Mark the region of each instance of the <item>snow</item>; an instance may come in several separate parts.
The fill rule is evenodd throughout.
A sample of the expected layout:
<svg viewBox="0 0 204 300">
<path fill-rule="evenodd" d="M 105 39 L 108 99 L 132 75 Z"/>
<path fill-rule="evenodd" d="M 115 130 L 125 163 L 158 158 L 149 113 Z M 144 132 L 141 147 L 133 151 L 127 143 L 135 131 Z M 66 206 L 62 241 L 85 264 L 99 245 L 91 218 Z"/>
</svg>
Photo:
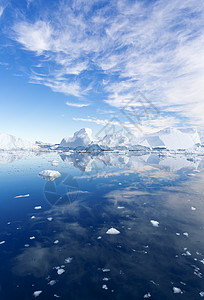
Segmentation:
<svg viewBox="0 0 204 300">
<path fill-rule="evenodd" d="M 64 147 L 74 149 L 81 147 L 87 147 L 90 143 L 91 145 L 92 139 L 91 134 L 92 136 L 92 130 L 89 128 L 82 128 L 82 129 L 74 133 L 73 137 L 63 138 L 61 142 L 59 147 Z"/>
<path fill-rule="evenodd" d="M 119 233 L 121 232 L 116 229 L 112 227 L 113 228 L 108 229 L 106 233 L 107 234 L 114 235 L 121 234 Z"/>
<path fill-rule="evenodd" d="M 58 171 L 52 170 L 43 170 L 45 171 L 41 171 L 39 174 L 42 178 L 48 181 L 52 181 L 61 176 L 61 175 Z"/>
<path fill-rule="evenodd" d="M 38 149 L 38 146 L 28 141 L 24 140 L 20 138 L 16 138 L 15 136 L 5 133 L 0 133 L 0 150 L 25 150 Z"/>
<path fill-rule="evenodd" d="M 29 197 L 30 195 L 31 194 L 27 194 L 23 195 L 19 195 L 14 197 L 15 198 L 20 198 Z"/>
<path fill-rule="evenodd" d="M 159 222 L 154 220 L 150 220 L 151 224 L 155 227 L 158 227 L 159 226 Z"/>
<path fill-rule="evenodd" d="M 34 297 L 38 297 L 42 292 L 43 291 L 35 291 L 33 294 Z"/>
</svg>

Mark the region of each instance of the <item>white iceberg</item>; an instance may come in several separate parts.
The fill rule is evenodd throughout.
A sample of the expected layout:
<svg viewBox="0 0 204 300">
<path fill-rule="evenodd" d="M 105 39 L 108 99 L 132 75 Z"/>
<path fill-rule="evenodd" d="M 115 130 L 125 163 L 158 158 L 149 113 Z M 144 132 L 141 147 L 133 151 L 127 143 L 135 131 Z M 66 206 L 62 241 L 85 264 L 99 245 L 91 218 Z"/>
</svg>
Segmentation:
<svg viewBox="0 0 204 300">
<path fill-rule="evenodd" d="M 115 235 L 120 234 L 120 233 L 121 232 L 116 229 L 112 227 L 113 228 L 108 229 L 106 233 L 107 234 Z"/>
<path fill-rule="evenodd" d="M 74 133 L 73 137 L 63 138 L 59 146 L 61 148 L 67 148 L 74 149 L 87 147 L 92 141 L 92 136 L 91 138 L 92 132 L 93 131 L 89 128 L 82 128 L 82 129 Z"/>
<path fill-rule="evenodd" d="M 150 220 L 151 224 L 155 227 L 159 227 L 159 222 L 154 220 Z"/>
<path fill-rule="evenodd" d="M 29 197 L 30 195 L 31 194 L 27 194 L 23 195 L 19 195 L 14 197 L 15 198 L 20 198 Z"/>
<path fill-rule="evenodd" d="M 52 181 L 61 176 L 61 175 L 58 171 L 50 170 L 43 170 L 45 171 L 41 171 L 39 174 L 42 178 L 48 181 Z"/>
<path fill-rule="evenodd" d="M 26 140 L 20 138 L 16 138 L 15 136 L 5 133 L 0 133 L 0 150 L 27 150 L 38 149 L 38 146 Z"/>
<path fill-rule="evenodd" d="M 38 297 L 42 292 L 43 291 L 35 291 L 33 294 L 34 297 Z"/>
</svg>

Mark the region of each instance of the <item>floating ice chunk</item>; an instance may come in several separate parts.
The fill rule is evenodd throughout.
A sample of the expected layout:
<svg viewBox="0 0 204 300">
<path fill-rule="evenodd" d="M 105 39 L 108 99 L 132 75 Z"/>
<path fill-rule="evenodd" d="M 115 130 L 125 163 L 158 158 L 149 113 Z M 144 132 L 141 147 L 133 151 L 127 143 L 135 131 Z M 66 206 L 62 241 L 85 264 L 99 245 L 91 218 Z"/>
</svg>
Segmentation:
<svg viewBox="0 0 204 300">
<path fill-rule="evenodd" d="M 5 243 L 5 241 L 1 241 L 0 244 L 1 245 Z"/>
<path fill-rule="evenodd" d="M 179 293 L 183 294 L 183 293 L 180 288 L 174 287 L 173 288 L 173 292 L 175 293 Z"/>
<path fill-rule="evenodd" d="M 103 268 L 102 271 L 105 272 L 110 272 L 110 269 L 107 268 Z"/>
<path fill-rule="evenodd" d="M 121 232 L 116 229 L 112 227 L 113 228 L 108 229 L 106 233 L 107 234 L 114 235 L 121 234 L 119 233 Z"/>
<path fill-rule="evenodd" d="M 201 297 L 204 297 L 204 292 L 202 291 L 199 293 Z"/>
<path fill-rule="evenodd" d="M 54 294 L 54 297 L 59 298 L 60 298 L 60 296 L 56 294 Z"/>
<path fill-rule="evenodd" d="M 105 277 L 104 276 L 103 281 L 109 281 L 109 278 Z"/>
<path fill-rule="evenodd" d="M 31 219 L 35 219 L 36 217 L 35 216 L 31 216 Z"/>
<path fill-rule="evenodd" d="M 55 284 L 56 284 L 56 280 L 51 280 L 48 284 L 52 286 Z"/>
<path fill-rule="evenodd" d="M 103 238 L 100 236 L 97 237 L 98 241 L 99 240 Z"/>
<path fill-rule="evenodd" d="M 103 286 L 102 284 L 102 289 L 108 290 L 108 288 L 106 284 L 104 284 Z"/>
<path fill-rule="evenodd" d="M 195 176 L 197 174 L 189 173 L 188 176 Z"/>
<path fill-rule="evenodd" d="M 202 262 L 200 263 L 204 264 L 204 259 L 203 259 L 199 261 Z"/>
<path fill-rule="evenodd" d="M 35 291 L 33 294 L 34 297 L 38 297 L 42 292 L 43 291 Z"/>
<path fill-rule="evenodd" d="M 191 210 L 195 211 L 196 209 L 196 208 L 192 206 L 191 209 Z"/>
<path fill-rule="evenodd" d="M 35 236 L 32 236 L 28 239 L 32 240 L 35 239 Z"/>
<path fill-rule="evenodd" d="M 45 171 L 41 171 L 39 174 L 42 178 L 48 181 L 52 181 L 61 176 L 61 175 L 58 171 L 50 170 L 43 170 Z"/>
<path fill-rule="evenodd" d="M 47 219 L 48 221 L 52 221 L 54 219 L 52 217 L 48 217 Z"/>
<path fill-rule="evenodd" d="M 187 237 L 190 235 L 186 232 L 184 232 L 183 235 Z"/>
<path fill-rule="evenodd" d="M 29 197 L 30 195 L 31 194 L 27 194 L 23 195 L 19 195 L 14 197 L 15 198 L 20 198 Z"/>
<path fill-rule="evenodd" d="M 144 295 L 144 298 L 150 298 L 151 296 L 151 295 L 148 291 L 148 293 Z"/>
<path fill-rule="evenodd" d="M 118 206 L 117 208 L 120 209 L 124 209 L 126 207 L 122 206 Z"/>
<path fill-rule="evenodd" d="M 150 220 L 151 224 L 155 227 L 158 227 L 159 226 L 159 222 L 154 220 Z"/>
<path fill-rule="evenodd" d="M 29 244 L 25 244 L 24 247 L 28 248 L 30 245 Z"/>
<path fill-rule="evenodd" d="M 118 183 L 118 185 L 122 185 L 122 183 Z"/>
<path fill-rule="evenodd" d="M 65 259 L 65 263 L 71 263 L 73 259 L 72 257 L 69 257 Z"/>
<path fill-rule="evenodd" d="M 54 243 L 54 244 L 58 244 L 59 242 L 59 240 L 55 240 Z"/>
<path fill-rule="evenodd" d="M 37 210 L 41 209 L 43 207 L 41 206 L 35 206 L 34 209 Z"/>
<path fill-rule="evenodd" d="M 58 166 L 59 162 L 57 160 L 53 160 L 51 163 L 52 166 Z"/>
<path fill-rule="evenodd" d="M 65 270 L 60 268 L 60 269 L 57 270 L 58 275 L 60 275 L 64 273 L 65 271 Z"/>
<path fill-rule="evenodd" d="M 177 236 L 180 236 L 180 233 L 176 233 Z"/>
</svg>

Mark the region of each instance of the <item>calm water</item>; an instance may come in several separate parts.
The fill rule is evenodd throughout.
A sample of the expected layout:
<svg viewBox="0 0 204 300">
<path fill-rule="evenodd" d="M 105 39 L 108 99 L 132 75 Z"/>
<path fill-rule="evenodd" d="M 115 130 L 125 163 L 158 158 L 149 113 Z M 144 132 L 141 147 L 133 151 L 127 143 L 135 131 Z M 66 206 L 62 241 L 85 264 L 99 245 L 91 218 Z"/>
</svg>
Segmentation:
<svg viewBox="0 0 204 300">
<path fill-rule="evenodd" d="M 0 162 L 0 300 L 16 300 L 33 299 L 39 294 L 38 299 L 74 299 L 78 300 L 113 299 L 177 299 L 194 300 L 204 297 L 204 175 L 202 158 L 188 158 L 183 156 L 165 157 L 156 154 L 138 155 L 134 152 L 128 154 L 122 153 L 105 153 L 100 155 L 51 153 L 45 154 L 0 153 Z M 63 175 L 53 181 L 47 181 L 39 176 L 39 172 L 46 169 L 57 170 Z M 117 235 L 110 235 L 105 233 L 112 227 L 121 232 Z M 52 166 L 52 160 L 58 160 L 58 166 Z M 14 197 L 30 194 L 26 197 Z"/>
</svg>

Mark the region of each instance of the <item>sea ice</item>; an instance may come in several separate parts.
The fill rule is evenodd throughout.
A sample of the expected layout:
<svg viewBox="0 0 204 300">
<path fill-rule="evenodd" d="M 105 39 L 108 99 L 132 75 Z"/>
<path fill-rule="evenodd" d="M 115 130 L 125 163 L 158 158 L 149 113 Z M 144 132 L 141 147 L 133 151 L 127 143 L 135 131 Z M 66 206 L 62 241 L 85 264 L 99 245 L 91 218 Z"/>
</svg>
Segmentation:
<svg viewBox="0 0 204 300">
<path fill-rule="evenodd" d="M 119 233 L 121 232 L 116 229 L 112 227 L 113 228 L 108 229 L 106 233 L 107 234 L 114 235 L 121 234 Z"/>
<path fill-rule="evenodd" d="M 38 210 L 42 208 L 42 206 L 37 206 L 33 208 L 36 210 Z"/>
<path fill-rule="evenodd" d="M 52 181 L 61 176 L 61 175 L 58 171 L 50 170 L 43 170 L 45 171 L 41 171 L 39 174 L 42 178 L 48 181 Z"/>
<path fill-rule="evenodd" d="M 5 241 L 1 241 L 0 244 L 1 245 L 5 243 Z"/>
<path fill-rule="evenodd" d="M 35 291 L 33 294 L 34 297 L 38 297 L 42 292 L 43 291 Z"/>
<path fill-rule="evenodd" d="M 55 240 L 54 243 L 54 244 L 58 244 L 59 242 L 59 240 Z"/>
<path fill-rule="evenodd" d="M 196 208 L 192 206 L 191 209 L 191 210 L 195 211 L 196 209 Z"/>
<path fill-rule="evenodd" d="M 102 285 L 102 288 L 106 290 L 108 289 L 107 285 L 103 284 L 105 285 Z"/>
<path fill-rule="evenodd" d="M 52 221 L 54 219 L 52 217 L 48 217 L 47 219 L 48 221 Z"/>
<path fill-rule="evenodd" d="M 151 296 L 151 295 L 148 291 L 148 293 L 144 295 L 144 298 L 150 298 Z"/>
<path fill-rule="evenodd" d="M 52 166 L 58 166 L 59 162 L 56 160 L 54 160 L 51 162 Z"/>
<path fill-rule="evenodd" d="M 183 235 L 187 237 L 190 235 L 186 232 L 184 232 Z"/>
<path fill-rule="evenodd" d="M 60 275 L 64 273 L 66 271 L 63 269 L 58 269 L 57 271 L 58 275 Z"/>
<path fill-rule="evenodd" d="M 65 259 L 65 263 L 71 263 L 73 259 L 72 257 L 69 257 Z"/>
<path fill-rule="evenodd" d="M 28 239 L 32 240 L 35 239 L 35 236 L 32 236 Z"/>
<path fill-rule="evenodd" d="M 204 292 L 202 291 L 199 293 L 201 297 L 204 297 Z"/>
<path fill-rule="evenodd" d="M 23 195 L 19 195 L 14 197 L 14 198 L 18 198 L 29 197 L 30 195 L 31 194 L 27 194 Z"/>
<path fill-rule="evenodd" d="M 182 294 L 183 293 L 180 288 L 174 287 L 173 288 L 173 292 L 176 293 L 181 293 Z"/>
<path fill-rule="evenodd" d="M 56 284 L 56 280 L 51 280 L 48 284 L 52 286 L 55 284 Z"/>
<path fill-rule="evenodd" d="M 158 227 L 159 226 L 159 222 L 154 220 L 150 220 L 150 221 L 154 227 Z"/>
</svg>

